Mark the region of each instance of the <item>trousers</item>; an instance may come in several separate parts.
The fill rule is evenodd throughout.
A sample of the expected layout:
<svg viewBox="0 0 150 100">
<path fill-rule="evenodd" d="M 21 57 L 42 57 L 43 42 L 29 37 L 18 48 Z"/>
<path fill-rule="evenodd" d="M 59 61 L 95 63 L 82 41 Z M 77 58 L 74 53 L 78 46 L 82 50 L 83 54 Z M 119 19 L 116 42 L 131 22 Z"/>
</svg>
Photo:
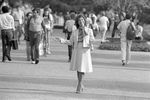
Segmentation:
<svg viewBox="0 0 150 100">
<path fill-rule="evenodd" d="M 40 32 L 31 32 L 30 30 L 29 35 L 29 40 L 31 48 L 31 57 L 32 61 L 39 60 L 39 49 L 40 39 L 41 35 L 40 37 Z"/>
<path fill-rule="evenodd" d="M 130 55 L 131 51 L 132 41 L 130 40 L 121 40 L 121 54 L 122 60 L 123 60 L 127 62 L 128 62 L 131 57 L 131 53 Z"/>
<path fill-rule="evenodd" d="M 7 56 L 10 56 L 11 48 L 11 43 L 13 36 L 13 30 L 11 29 L 3 29 L 5 30 L 1 30 L 2 44 L 2 46 L 3 50 L 2 48 L 3 55 L 2 59 L 5 60 L 7 54 Z"/>
</svg>

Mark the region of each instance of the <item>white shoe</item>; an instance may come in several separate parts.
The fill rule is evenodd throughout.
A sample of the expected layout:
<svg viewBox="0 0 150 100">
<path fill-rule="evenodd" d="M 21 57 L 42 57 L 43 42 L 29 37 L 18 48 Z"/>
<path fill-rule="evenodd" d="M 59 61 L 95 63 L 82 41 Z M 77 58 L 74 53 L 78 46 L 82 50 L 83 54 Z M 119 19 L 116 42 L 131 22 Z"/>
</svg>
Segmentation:
<svg viewBox="0 0 150 100">
<path fill-rule="evenodd" d="M 32 61 L 31 64 L 35 64 L 35 61 Z"/>
<path fill-rule="evenodd" d="M 50 50 L 47 54 L 51 54 Z"/>
</svg>

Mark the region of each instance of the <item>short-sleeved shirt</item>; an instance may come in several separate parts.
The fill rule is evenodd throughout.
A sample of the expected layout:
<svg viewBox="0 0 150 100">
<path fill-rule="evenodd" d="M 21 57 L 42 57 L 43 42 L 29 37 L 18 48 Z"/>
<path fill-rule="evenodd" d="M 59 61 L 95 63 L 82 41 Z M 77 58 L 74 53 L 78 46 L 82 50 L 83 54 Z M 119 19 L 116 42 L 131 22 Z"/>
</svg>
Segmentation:
<svg viewBox="0 0 150 100">
<path fill-rule="evenodd" d="M 29 27 L 29 31 L 36 32 L 38 32 L 42 30 L 42 27 L 43 17 L 39 16 L 38 18 L 33 18 L 33 16 L 30 20 L 29 25 L 30 23 Z"/>
<path fill-rule="evenodd" d="M 65 29 L 66 29 L 70 32 L 71 32 L 73 27 L 75 23 L 75 21 L 73 20 L 67 20 L 66 22 Z"/>
<path fill-rule="evenodd" d="M 3 13 L 5 14 L 1 14 L 0 17 L 0 30 L 7 29 L 14 29 L 15 31 L 14 24 L 14 20 L 13 16 L 12 16 L 8 13 Z"/>
<path fill-rule="evenodd" d="M 12 15 L 13 15 L 15 21 L 19 21 L 19 24 L 23 24 L 23 22 L 24 12 L 21 10 L 17 11 L 14 11 Z"/>
<path fill-rule="evenodd" d="M 88 17 L 87 16 L 86 21 L 87 27 L 91 26 L 89 25 L 92 24 L 92 19 Z"/>
<path fill-rule="evenodd" d="M 106 29 L 107 31 L 107 25 L 109 21 L 107 17 L 105 16 L 103 16 L 99 18 L 99 27 L 102 27 Z"/>
<path fill-rule="evenodd" d="M 143 28 L 142 26 L 138 25 L 136 28 L 136 37 L 141 37 L 142 36 Z"/>
<path fill-rule="evenodd" d="M 129 25 L 131 22 L 130 20 L 123 20 L 125 21 L 121 21 L 117 27 L 120 31 L 121 33 L 121 40 L 126 40 L 126 35 L 127 29 Z M 132 24 L 135 29 L 135 26 L 132 22 Z"/>
</svg>

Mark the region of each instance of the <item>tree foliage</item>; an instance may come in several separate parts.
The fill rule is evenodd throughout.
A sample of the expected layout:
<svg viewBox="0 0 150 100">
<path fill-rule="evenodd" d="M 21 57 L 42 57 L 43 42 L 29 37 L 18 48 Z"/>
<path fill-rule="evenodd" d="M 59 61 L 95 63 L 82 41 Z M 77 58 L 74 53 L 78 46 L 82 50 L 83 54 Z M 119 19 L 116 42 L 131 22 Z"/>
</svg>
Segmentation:
<svg viewBox="0 0 150 100">
<path fill-rule="evenodd" d="M 139 20 L 145 23 L 150 23 L 150 14 L 149 16 L 150 10 L 149 12 L 150 8 L 150 0 L 92 0 L 94 5 L 95 5 L 95 8 L 99 8 L 102 7 L 104 11 L 105 10 L 106 10 L 110 8 L 114 10 L 119 12 L 119 13 L 124 12 L 128 13 L 127 12 L 133 13 L 134 11 L 138 16 Z"/>
<path fill-rule="evenodd" d="M 148 0 L 92 0 L 94 5 L 97 6 L 107 5 L 108 8 L 111 8 L 115 10 L 118 10 L 126 12 L 129 11 L 134 11 L 138 9 L 140 7 L 141 8 L 142 7 L 146 8 L 145 7 L 149 8 L 150 6 L 150 1 Z"/>
<path fill-rule="evenodd" d="M 150 23 L 150 21 L 146 21 L 149 20 L 150 20 L 150 0 L 70 0 L 72 1 L 68 0 L 6 0 L 4 1 L 9 1 L 10 5 L 13 6 L 20 5 L 27 2 L 31 4 L 35 7 L 45 7 L 46 5 L 50 5 L 51 9 L 55 12 L 55 11 L 59 12 L 63 12 L 65 13 L 67 11 L 74 10 L 78 11 L 82 9 L 83 7 L 87 9 L 88 10 L 93 10 L 97 12 L 98 13 L 102 10 L 106 10 L 110 8 L 117 11 L 122 12 L 135 12 L 139 15 L 138 18 L 143 21 L 144 19 L 145 21 L 143 22 L 147 22 Z M 0 0 L 3 1 L 5 0 Z"/>
</svg>

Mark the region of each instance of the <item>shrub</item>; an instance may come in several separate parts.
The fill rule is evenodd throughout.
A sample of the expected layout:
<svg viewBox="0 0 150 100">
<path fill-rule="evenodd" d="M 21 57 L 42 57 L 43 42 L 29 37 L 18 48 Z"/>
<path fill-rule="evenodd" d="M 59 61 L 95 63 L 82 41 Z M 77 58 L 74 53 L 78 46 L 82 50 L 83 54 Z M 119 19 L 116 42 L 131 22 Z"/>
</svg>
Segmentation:
<svg viewBox="0 0 150 100">
<path fill-rule="evenodd" d="M 104 50 L 115 50 L 120 51 L 121 49 L 120 42 L 118 41 L 114 42 L 106 42 L 102 43 L 99 47 L 99 49 Z M 139 43 L 137 43 L 133 42 L 132 44 L 131 51 L 137 51 L 146 52 L 150 52 L 150 45 L 148 45 L 148 44 L 143 42 Z"/>
<path fill-rule="evenodd" d="M 143 32 L 142 37 L 143 35 L 144 40 L 150 41 L 150 25 L 144 25 L 143 28 Z"/>
</svg>

